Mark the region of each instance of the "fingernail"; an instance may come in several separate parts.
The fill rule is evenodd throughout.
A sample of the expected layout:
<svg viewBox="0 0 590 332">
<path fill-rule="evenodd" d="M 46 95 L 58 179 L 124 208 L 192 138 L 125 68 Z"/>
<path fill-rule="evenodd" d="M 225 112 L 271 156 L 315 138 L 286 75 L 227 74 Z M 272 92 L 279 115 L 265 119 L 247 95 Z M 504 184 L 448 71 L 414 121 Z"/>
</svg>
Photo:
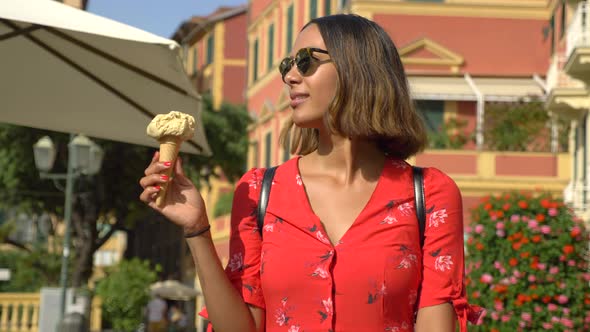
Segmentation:
<svg viewBox="0 0 590 332">
<path fill-rule="evenodd" d="M 160 179 L 165 181 L 168 180 L 169 177 L 166 175 L 162 175 L 161 174 Z"/>
<path fill-rule="evenodd" d="M 159 185 L 154 186 L 155 189 L 159 191 L 161 188 Z"/>
<path fill-rule="evenodd" d="M 153 158 L 156 156 L 157 152 L 156 150 L 153 155 Z"/>
<path fill-rule="evenodd" d="M 170 167 L 172 163 L 169 161 L 165 161 L 167 162 L 163 162 L 163 165 L 167 167 Z"/>
</svg>

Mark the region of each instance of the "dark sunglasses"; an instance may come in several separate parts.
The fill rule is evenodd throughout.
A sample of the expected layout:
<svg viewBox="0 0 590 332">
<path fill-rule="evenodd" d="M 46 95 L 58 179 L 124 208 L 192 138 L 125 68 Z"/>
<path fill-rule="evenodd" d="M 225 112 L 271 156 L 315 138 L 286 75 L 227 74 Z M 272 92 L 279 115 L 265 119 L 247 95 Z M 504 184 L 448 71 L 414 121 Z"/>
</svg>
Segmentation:
<svg viewBox="0 0 590 332">
<path fill-rule="evenodd" d="M 296 54 L 294 58 L 289 57 L 285 57 L 281 62 L 278 68 L 282 78 L 283 82 L 285 82 L 285 77 L 287 73 L 291 70 L 294 64 L 295 64 L 300 74 L 305 76 L 309 74 L 311 69 L 314 62 L 319 62 L 319 59 L 315 58 L 313 55 L 314 52 L 326 54 L 329 54 L 328 51 L 317 48 L 301 48 Z"/>
</svg>

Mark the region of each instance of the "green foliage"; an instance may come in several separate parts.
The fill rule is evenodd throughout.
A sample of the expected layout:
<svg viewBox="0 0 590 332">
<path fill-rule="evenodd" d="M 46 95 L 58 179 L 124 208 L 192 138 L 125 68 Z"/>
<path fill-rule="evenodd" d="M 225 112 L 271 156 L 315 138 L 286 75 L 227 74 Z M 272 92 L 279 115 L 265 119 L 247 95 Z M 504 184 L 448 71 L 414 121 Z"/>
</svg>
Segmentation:
<svg viewBox="0 0 590 332">
<path fill-rule="evenodd" d="M 203 95 L 203 106 L 202 119 L 208 141 L 212 150 L 212 157 L 194 156 L 188 156 L 184 157 L 199 170 L 205 169 L 212 173 L 204 174 L 206 182 L 209 175 L 220 177 L 217 168 L 219 166 L 225 177 L 231 182 L 239 179 L 244 172 L 247 163 L 248 141 L 248 126 L 252 121 L 244 106 L 223 103 L 218 110 L 214 110 L 212 99 L 210 95 Z M 199 180 L 203 174 L 191 174 L 193 179 Z"/>
<path fill-rule="evenodd" d="M 61 256 L 57 254 L 49 252 L 43 248 L 35 248 L 30 252 L 19 250 L 4 250 L 0 251 L 0 267 L 10 269 L 11 273 L 11 279 L 7 281 L 0 281 L 0 292 L 35 292 L 39 291 L 41 287 L 54 287 L 58 286 L 61 266 Z"/>
<path fill-rule="evenodd" d="M 103 318 L 111 323 L 116 331 L 134 331 L 142 321 L 143 313 L 143 309 L 149 301 L 150 297 L 149 290 L 149 286 L 153 283 L 157 281 L 157 273 L 160 267 L 151 268 L 148 261 L 142 261 L 138 259 L 123 261 L 108 272 L 107 276 L 99 281 L 95 291 L 97 295 L 101 297 L 103 301 Z"/>
<path fill-rule="evenodd" d="M 470 134 L 465 129 L 468 121 L 456 118 L 452 118 L 447 121 L 446 120 L 438 132 L 429 132 L 429 137 L 428 139 L 430 148 L 439 149 L 461 149 L 469 140 Z"/>
<path fill-rule="evenodd" d="M 225 215 L 231 213 L 233 198 L 233 192 L 228 192 L 221 194 L 216 204 L 215 205 L 213 216 L 216 217 Z"/>
<path fill-rule="evenodd" d="M 501 151 L 548 151 L 550 133 L 548 124 L 549 116 L 542 103 L 538 101 L 533 102 L 486 104 L 484 136 L 487 147 L 492 150 Z"/>
<path fill-rule="evenodd" d="M 588 245 L 589 235 L 582 221 L 571 215 L 570 210 L 562 201 L 545 194 L 510 193 L 499 196 L 486 198 L 473 212 L 472 225 L 468 230 L 469 236 L 467 243 L 468 255 L 466 261 L 468 294 L 472 297 L 469 301 L 487 308 L 488 313 L 484 320 L 485 331 L 586 331 L 590 330 L 590 295 L 588 265 Z M 484 331 L 481 327 L 474 327 L 473 331 Z"/>
</svg>

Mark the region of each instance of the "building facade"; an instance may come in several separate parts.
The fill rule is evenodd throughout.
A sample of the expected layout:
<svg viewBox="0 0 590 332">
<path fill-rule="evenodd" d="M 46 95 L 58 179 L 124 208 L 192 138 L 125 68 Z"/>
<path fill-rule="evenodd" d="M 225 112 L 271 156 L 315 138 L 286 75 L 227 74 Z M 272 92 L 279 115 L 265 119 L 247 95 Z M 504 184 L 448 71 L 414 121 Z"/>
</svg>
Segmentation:
<svg viewBox="0 0 590 332">
<path fill-rule="evenodd" d="M 547 82 L 549 91 L 546 104 L 549 111 L 569 120 L 570 124 L 570 154 L 572 161 L 571 166 L 571 180 L 568 184 L 565 194 L 565 198 L 573 207 L 576 213 L 584 219 L 587 224 L 590 220 L 590 198 L 588 189 L 590 184 L 590 176 L 588 163 L 590 155 L 588 131 L 590 130 L 590 124 L 588 113 L 590 106 L 590 95 L 589 91 L 590 77 L 590 65 L 587 61 L 590 56 L 590 19 L 588 15 L 590 4 L 586 1 L 567 1 L 555 12 L 554 17 L 559 17 L 559 39 L 555 46 L 550 67 L 547 73 Z"/>
</svg>

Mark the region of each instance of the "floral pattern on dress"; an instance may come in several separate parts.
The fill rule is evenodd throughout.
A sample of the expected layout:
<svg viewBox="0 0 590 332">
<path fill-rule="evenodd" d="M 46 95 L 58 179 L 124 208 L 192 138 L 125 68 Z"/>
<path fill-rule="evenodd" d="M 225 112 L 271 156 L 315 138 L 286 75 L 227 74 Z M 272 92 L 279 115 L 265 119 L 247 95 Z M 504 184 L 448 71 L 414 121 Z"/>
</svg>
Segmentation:
<svg viewBox="0 0 590 332">
<path fill-rule="evenodd" d="M 377 281 L 373 280 L 369 281 L 371 291 L 368 294 L 367 304 L 373 304 L 377 302 L 378 298 L 383 296 L 387 294 L 387 288 L 384 282 L 383 281 L 380 285 Z"/>
<path fill-rule="evenodd" d="M 432 212 L 429 216 L 429 227 L 439 227 L 440 224 L 444 224 L 446 221 L 447 216 L 448 218 L 447 210 L 443 208 L 444 209 L 437 210 Z"/>
<path fill-rule="evenodd" d="M 333 299 L 329 298 L 325 300 L 322 300 L 322 303 L 323 309 L 318 311 L 320 315 L 320 321 L 322 322 L 329 318 L 331 318 L 333 314 L 333 305 L 332 300 Z"/>
<path fill-rule="evenodd" d="M 287 306 L 288 298 L 286 297 L 281 300 L 281 306 L 275 310 L 275 319 L 276 317 L 275 323 L 280 326 L 288 326 L 289 322 L 292 318 L 292 317 L 288 315 L 292 308 Z"/>
<path fill-rule="evenodd" d="M 227 264 L 231 272 L 241 271 L 244 268 L 243 253 L 241 252 L 237 253 L 235 253 L 230 260 L 231 261 Z"/>
<path fill-rule="evenodd" d="M 279 217 L 274 217 L 276 218 L 272 221 L 265 224 L 263 228 L 264 232 L 269 232 L 280 231 L 280 223 L 281 225 L 284 221 L 283 219 Z"/>
<path fill-rule="evenodd" d="M 447 271 L 451 271 L 451 269 L 453 264 L 452 257 L 449 255 L 441 255 L 436 258 L 435 263 L 435 270 L 443 272 Z"/>
<path fill-rule="evenodd" d="M 386 224 L 390 225 L 398 222 L 398 220 L 394 214 L 395 212 L 395 208 L 396 202 L 395 200 L 391 200 L 386 204 L 385 209 L 387 213 L 383 220 L 381 220 L 379 224 Z"/>
</svg>

